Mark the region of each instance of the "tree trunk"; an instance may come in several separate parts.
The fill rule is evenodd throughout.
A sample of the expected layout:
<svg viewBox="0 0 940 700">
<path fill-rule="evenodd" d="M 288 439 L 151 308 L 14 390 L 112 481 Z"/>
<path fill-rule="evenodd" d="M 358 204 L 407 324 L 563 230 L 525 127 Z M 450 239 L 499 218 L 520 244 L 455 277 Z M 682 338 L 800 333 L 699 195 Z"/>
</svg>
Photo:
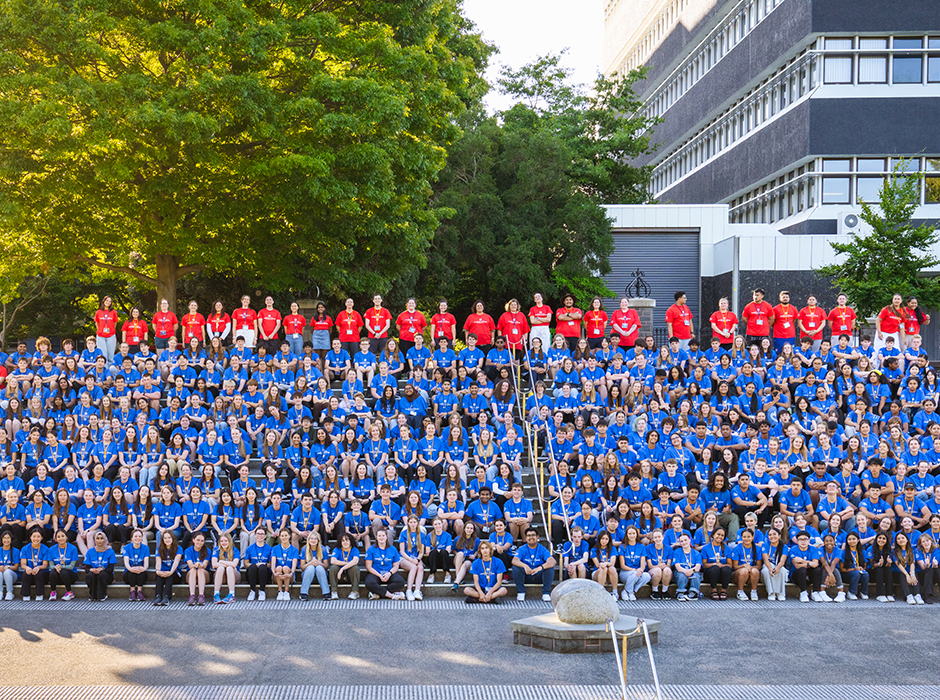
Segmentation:
<svg viewBox="0 0 940 700">
<path fill-rule="evenodd" d="M 169 311 L 176 313 L 177 309 L 176 287 L 179 276 L 179 257 L 166 254 L 156 254 L 155 258 L 156 270 L 156 289 L 157 295 L 156 310 L 159 311 L 162 299 L 167 299 L 169 306 Z"/>
</svg>

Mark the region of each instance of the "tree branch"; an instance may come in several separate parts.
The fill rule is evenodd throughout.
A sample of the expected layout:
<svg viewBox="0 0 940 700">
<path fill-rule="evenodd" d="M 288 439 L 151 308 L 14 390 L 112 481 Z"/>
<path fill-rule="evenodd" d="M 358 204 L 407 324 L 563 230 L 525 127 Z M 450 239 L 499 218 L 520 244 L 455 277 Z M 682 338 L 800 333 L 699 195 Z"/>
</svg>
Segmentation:
<svg viewBox="0 0 940 700">
<path fill-rule="evenodd" d="M 104 269 L 129 275 L 135 279 L 151 285 L 156 285 L 156 279 L 152 278 L 129 267 L 113 265 L 108 263 L 103 262 L 93 258 L 81 256 L 76 256 L 72 259 L 77 262 L 84 262 Z"/>
<path fill-rule="evenodd" d="M 193 264 L 187 266 L 179 267 L 176 272 L 177 280 L 189 274 L 198 272 L 206 268 L 204 264 Z"/>
</svg>

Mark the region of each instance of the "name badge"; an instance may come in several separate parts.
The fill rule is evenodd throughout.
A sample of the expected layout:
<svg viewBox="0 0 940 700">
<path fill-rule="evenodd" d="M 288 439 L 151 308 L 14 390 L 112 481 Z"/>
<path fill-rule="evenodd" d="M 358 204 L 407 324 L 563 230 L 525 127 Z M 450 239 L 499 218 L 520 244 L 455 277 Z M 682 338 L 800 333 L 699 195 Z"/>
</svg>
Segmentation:
<svg viewBox="0 0 940 700">
<path fill-rule="evenodd" d="M 783 328 L 788 329 L 789 329 L 791 324 L 789 322 L 785 322 L 783 325 Z"/>
<path fill-rule="evenodd" d="M 764 322 L 762 318 L 758 318 L 756 321 L 756 325 L 761 326 L 765 323 Z"/>
</svg>

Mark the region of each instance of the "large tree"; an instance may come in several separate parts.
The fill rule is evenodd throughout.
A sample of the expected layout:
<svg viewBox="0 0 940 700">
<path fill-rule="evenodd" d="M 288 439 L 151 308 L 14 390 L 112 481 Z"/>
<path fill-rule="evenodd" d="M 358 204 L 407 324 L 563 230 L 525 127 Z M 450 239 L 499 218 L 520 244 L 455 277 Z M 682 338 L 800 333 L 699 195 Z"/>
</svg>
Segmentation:
<svg viewBox="0 0 940 700">
<path fill-rule="evenodd" d="M 383 289 L 404 270 L 420 265 L 441 213 L 428 205 L 433 178 L 446 162 L 446 146 L 460 135 L 455 118 L 479 93 L 488 50 L 461 15 L 459 0 L 380 1 L 218 0 L 0 0 L 0 235 L 16 237 L 26 258 L 54 264 L 86 263 L 128 275 L 175 303 L 176 281 L 196 271 L 260 274 L 271 287 L 288 285 L 298 265 L 323 288 L 336 293 Z"/>
<path fill-rule="evenodd" d="M 491 305 L 539 291 L 552 301 L 560 292 L 573 291 L 580 301 L 595 294 L 610 295 L 600 278 L 610 270 L 608 259 L 613 244 L 609 221 L 601 204 L 648 202 L 650 169 L 631 166 L 631 159 L 650 150 L 647 119 L 633 116 L 640 105 L 631 88 L 639 73 L 615 81 L 599 77 L 591 90 L 570 83 L 570 72 L 561 64 L 561 55 L 549 55 L 517 70 L 503 69 L 499 88 L 516 101 L 510 109 L 489 118 L 481 110 L 465 115 L 464 135 L 452 147 L 436 188 L 435 203 L 453 210 L 456 214 L 441 224 L 417 286 L 419 293 L 430 303 L 435 295 L 445 294 L 465 312 L 476 297 Z"/>
</svg>

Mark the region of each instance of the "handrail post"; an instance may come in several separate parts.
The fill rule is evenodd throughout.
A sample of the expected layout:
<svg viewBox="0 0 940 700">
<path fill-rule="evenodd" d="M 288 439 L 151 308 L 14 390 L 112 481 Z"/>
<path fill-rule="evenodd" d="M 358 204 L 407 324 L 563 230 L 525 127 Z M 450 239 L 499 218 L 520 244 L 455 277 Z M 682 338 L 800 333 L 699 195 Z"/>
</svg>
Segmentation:
<svg viewBox="0 0 940 700">
<path fill-rule="evenodd" d="M 625 673 L 623 668 L 623 664 L 621 660 L 616 638 L 617 632 L 613 620 L 608 616 L 606 625 L 607 629 L 611 633 L 613 650 L 617 664 L 618 672 L 620 679 L 623 700 L 627 700 L 626 682 Z"/>
</svg>

